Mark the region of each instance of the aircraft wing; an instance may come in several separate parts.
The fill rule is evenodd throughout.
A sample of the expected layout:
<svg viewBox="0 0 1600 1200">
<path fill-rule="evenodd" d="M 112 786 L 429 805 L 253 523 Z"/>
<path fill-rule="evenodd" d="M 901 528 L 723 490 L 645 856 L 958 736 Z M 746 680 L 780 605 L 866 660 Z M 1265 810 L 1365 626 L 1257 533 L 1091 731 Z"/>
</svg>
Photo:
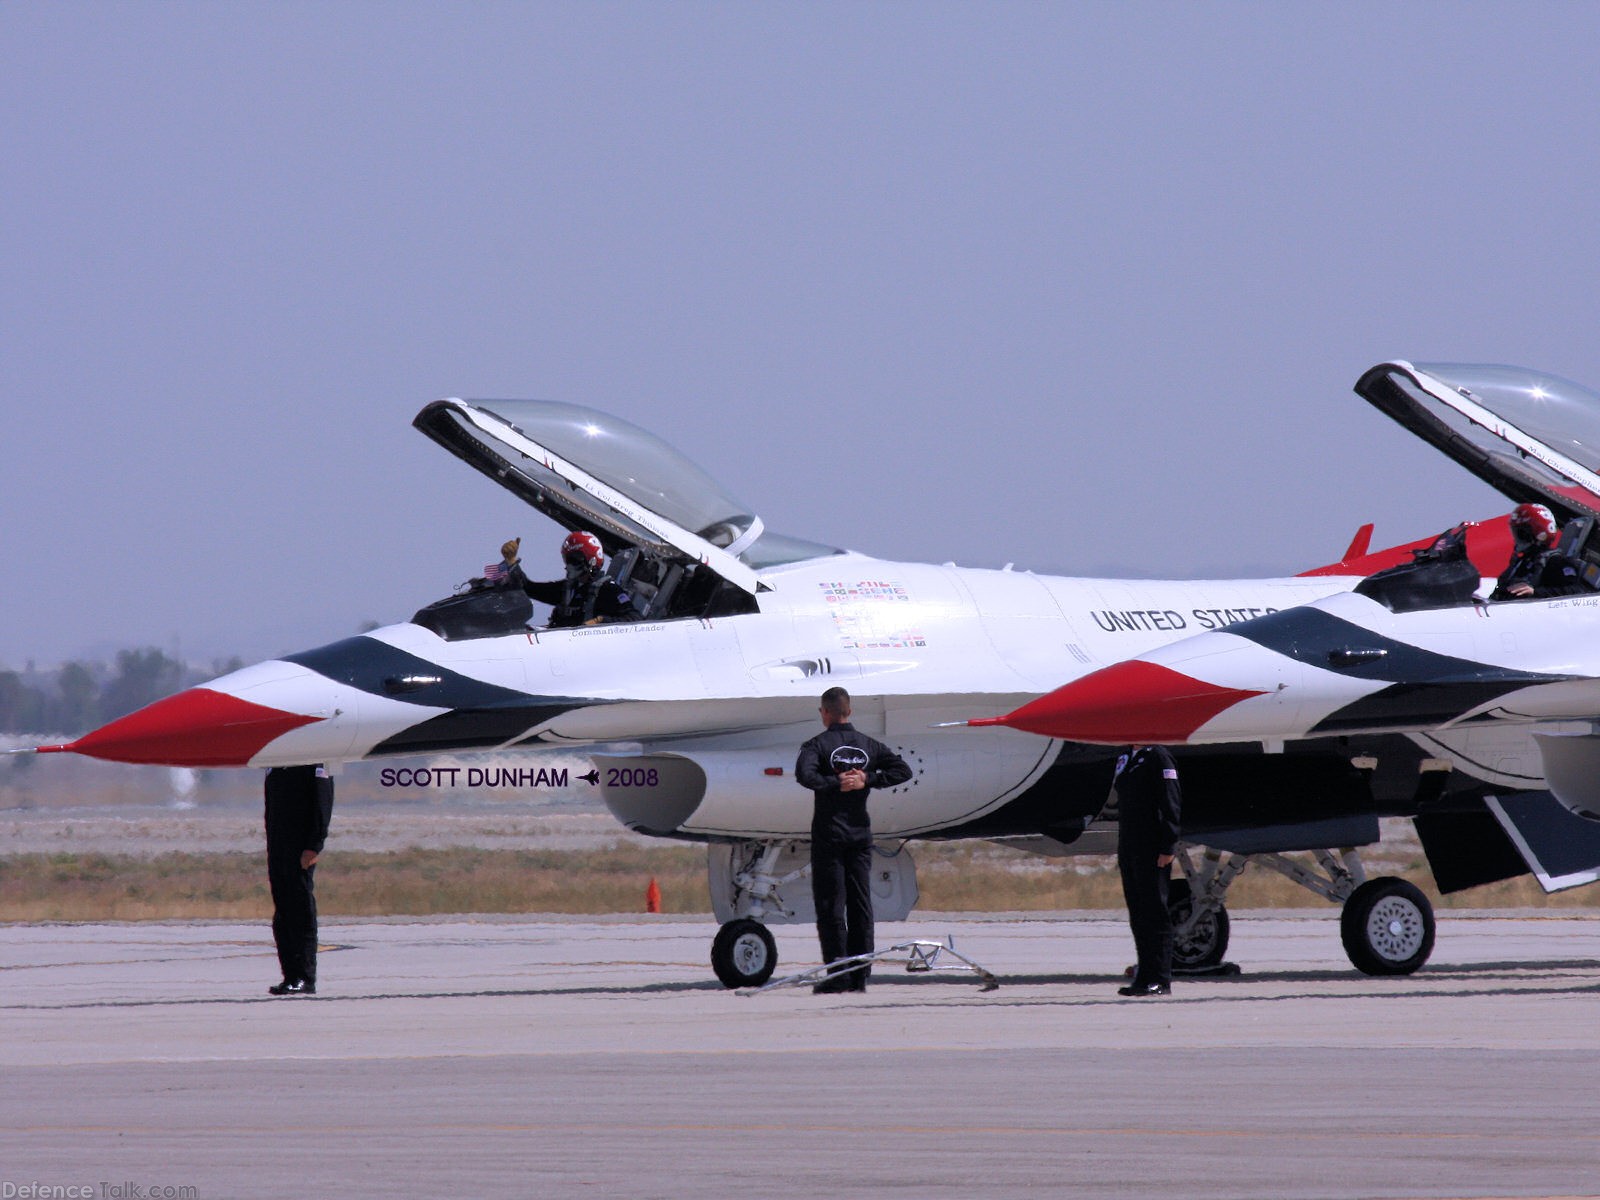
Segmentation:
<svg viewBox="0 0 1600 1200">
<path fill-rule="evenodd" d="M 1562 799 L 1545 790 L 1504 796 L 1487 796 L 1484 801 L 1546 893 L 1600 881 L 1600 823 L 1580 816 Z"/>
</svg>

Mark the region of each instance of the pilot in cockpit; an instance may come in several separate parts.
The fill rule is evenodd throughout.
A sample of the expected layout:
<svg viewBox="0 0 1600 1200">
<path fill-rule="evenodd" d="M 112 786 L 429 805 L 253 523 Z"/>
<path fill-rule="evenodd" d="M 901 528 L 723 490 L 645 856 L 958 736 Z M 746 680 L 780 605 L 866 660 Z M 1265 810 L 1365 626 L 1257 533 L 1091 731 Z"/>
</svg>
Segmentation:
<svg viewBox="0 0 1600 1200">
<path fill-rule="evenodd" d="M 1591 590 L 1585 579 L 1582 562 L 1558 550 L 1559 527 L 1550 509 L 1543 504 L 1525 503 L 1516 507 L 1509 520 L 1515 546 L 1511 560 L 1499 579 L 1490 600 L 1532 599 L 1584 593 Z"/>
<path fill-rule="evenodd" d="M 604 574 L 605 559 L 602 545 L 594 533 L 576 530 L 566 537 L 561 546 L 561 556 L 566 569 L 564 579 L 546 582 L 528 580 L 522 570 L 518 556 L 520 537 L 503 544 L 500 576 L 507 584 L 517 586 L 532 599 L 553 606 L 548 628 L 556 628 L 597 624 L 608 621 L 638 619 L 629 594 L 614 580 Z"/>
</svg>

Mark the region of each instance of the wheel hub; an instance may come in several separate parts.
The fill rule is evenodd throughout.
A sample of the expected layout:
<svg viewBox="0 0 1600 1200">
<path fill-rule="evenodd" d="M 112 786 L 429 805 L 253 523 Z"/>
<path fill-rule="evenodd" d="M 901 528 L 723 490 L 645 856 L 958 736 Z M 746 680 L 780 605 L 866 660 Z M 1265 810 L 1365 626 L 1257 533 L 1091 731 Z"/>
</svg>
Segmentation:
<svg viewBox="0 0 1600 1200">
<path fill-rule="evenodd" d="M 1378 901 L 1368 918 L 1369 940 L 1373 950 L 1387 959 L 1396 962 L 1403 961 L 1420 952 L 1425 936 L 1423 916 L 1412 903 L 1400 896 L 1390 896 Z"/>
<path fill-rule="evenodd" d="M 1195 922 L 1185 936 L 1175 940 L 1175 957 L 1184 962 L 1199 962 L 1205 960 L 1214 950 L 1218 941 L 1218 923 L 1214 914 L 1208 914 Z"/>
<path fill-rule="evenodd" d="M 740 971 L 747 975 L 756 975 L 765 965 L 767 956 L 765 944 L 761 938 L 752 934 L 746 934 L 736 939 L 733 948 L 733 957 Z"/>
</svg>

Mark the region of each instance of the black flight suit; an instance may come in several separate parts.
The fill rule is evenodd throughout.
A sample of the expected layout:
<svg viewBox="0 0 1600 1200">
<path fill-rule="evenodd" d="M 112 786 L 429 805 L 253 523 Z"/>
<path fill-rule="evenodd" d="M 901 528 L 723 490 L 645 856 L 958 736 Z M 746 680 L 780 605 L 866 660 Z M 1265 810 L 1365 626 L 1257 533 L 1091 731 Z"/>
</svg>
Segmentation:
<svg viewBox="0 0 1600 1200">
<path fill-rule="evenodd" d="M 1516 552 L 1499 579 L 1490 600 L 1534 599 L 1585 593 L 1590 590 L 1583 580 L 1577 560 L 1554 549 L 1535 550 Z M 1511 595 L 1509 587 L 1518 582 L 1528 583 L 1533 589 L 1532 597 L 1518 597 Z"/>
<path fill-rule="evenodd" d="M 596 618 L 607 620 L 635 620 L 637 616 L 628 592 L 608 576 L 596 573 L 574 579 L 564 579 L 546 582 L 519 580 L 522 589 L 531 599 L 553 606 L 548 628 L 581 626 Z"/>
<path fill-rule="evenodd" d="M 896 753 L 842 721 L 803 744 L 795 766 L 795 780 L 814 793 L 815 804 L 811 830 L 812 889 L 822 958 L 825 963 L 874 951 L 872 900 L 870 884 L 872 835 L 866 801 L 873 787 L 894 787 L 911 779 L 911 769 Z M 864 769 L 868 787 L 845 793 L 838 788 L 837 776 L 846 769 Z M 866 967 L 851 976 L 850 988 L 864 990 L 870 970 Z"/>
<path fill-rule="evenodd" d="M 267 773 L 265 783 L 265 820 L 269 878 L 274 911 L 272 927 L 284 980 L 315 985 L 318 936 L 314 884 L 314 867 L 300 867 L 303 851 L 322 852 L 331 822 L 335 787 L 322 766 L 275 767 Z"/>
<path fill-rule="evenodd" d="M 1180 831 L 1181 793 L 1174 761 L 1165 747 L 1136 747 L 1120 770 L 1113 785 L 1117 795 L 1118 827 L 1118 865 L 1139 963 L 1131 986 L 1170 985 L 1173 949 L 1173 932 L 1168 906 L 1169 868 L 1156 865 L 1159 856 L 1172 854 Z"/>
</svg>

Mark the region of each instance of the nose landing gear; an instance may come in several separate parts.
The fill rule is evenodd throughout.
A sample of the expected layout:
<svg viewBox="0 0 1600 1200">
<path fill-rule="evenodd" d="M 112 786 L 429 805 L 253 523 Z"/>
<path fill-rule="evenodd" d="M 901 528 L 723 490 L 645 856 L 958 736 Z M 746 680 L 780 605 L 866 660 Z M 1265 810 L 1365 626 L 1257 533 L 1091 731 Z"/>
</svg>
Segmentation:
<svg viewBox="0 0 1600 1200">
<path fill-rule="evenodd" d="M 711 963 L 717 977 L 727 988 L 749 988 L 763 986 L 772 975 L 779 960 L 775 940 L 765 925 L 751 918 L 739 918 L 721 926 L 712 944 Z"/>
</svg>

